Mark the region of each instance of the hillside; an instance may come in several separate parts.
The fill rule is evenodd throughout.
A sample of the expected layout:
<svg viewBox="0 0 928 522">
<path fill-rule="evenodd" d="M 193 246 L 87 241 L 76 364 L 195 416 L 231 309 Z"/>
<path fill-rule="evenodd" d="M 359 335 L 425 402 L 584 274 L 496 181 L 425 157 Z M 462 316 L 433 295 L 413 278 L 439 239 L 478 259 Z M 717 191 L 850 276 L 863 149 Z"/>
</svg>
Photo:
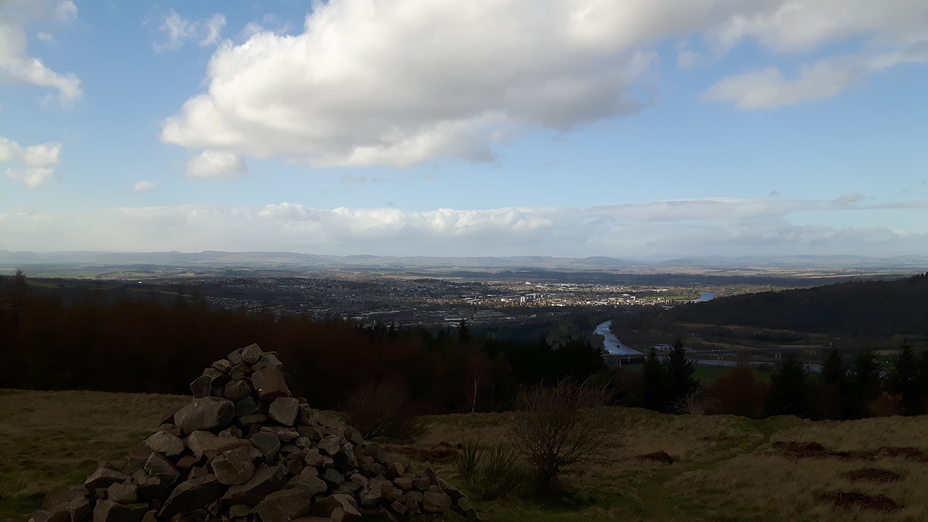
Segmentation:
<svg viewBox="0 0 928 522">
<path fill-rule="evenodd" d="M 882 337 L 896 335 L 928 335 L 928 316 L 924 312 L 928 307 L 928 274 L 891 281 L 854 281 L 819 287 L 742 295 L 719 299 L 709 302 L 676 307 L 668 315 L 676 322 L 710 323 L 830 334 L 836 336 L 863 337 Z"/>
<path fill-rule="evenodd" d="M 647 520 L 849 520 L 903 520 L 916 518 L 928 511 L 928 500 L 923 493 L 928 485 L 928 416 L 879 418 L 838 422 L 813 422 L 786 416 L 755 420 L 731 416 L 664 415 L 633 408 L 609 408 L 602 413 L 612 417 L 625 445 L 610 464 L 571 471 L 564 480 L 574 493 L 570 502 L 556 503 L 527 499 L 518 493 L 497 501 L 473 501 L 485 521 L 526 520 L 558 521 L 630 519 Z M 190 400 L 182 396 L 71 391 L 55 392 L 0 390 L 0 520 L 20 522 L 39 506 L 45 494 L 60 487 L 81 482 L 100 462 L 117 461 L 154 429 L 163 408 Z M 420 463 L 442 453 L 435 451 L 466 440 L 505 442 L 505 428 L 513 414 L 458 414 L 427 417 L 429 431 L 411 444 L 388 446 L 388 450 L 411 458 L 414 466 L 433 465 L 440 476 L 455 479 L 452 466 L 446 462 Z M 662 450 L 675 459 L 671 465 L 640 457 Z"/>
</svg>

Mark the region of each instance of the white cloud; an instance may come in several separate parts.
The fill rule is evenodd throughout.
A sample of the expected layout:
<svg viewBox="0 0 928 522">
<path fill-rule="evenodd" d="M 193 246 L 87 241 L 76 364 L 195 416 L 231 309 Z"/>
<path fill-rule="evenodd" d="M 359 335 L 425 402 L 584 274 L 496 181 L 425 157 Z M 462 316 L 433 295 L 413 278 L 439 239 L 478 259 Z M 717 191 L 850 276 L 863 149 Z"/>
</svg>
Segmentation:
<svg viewBox="0 0 928 522">
<path fill-rule="evenodd" d="M 749 72 L 727 76 L 708 89 L 704 95 L 705 99 L 734 102 L 739 107 L 753 109 L 767 109 L 803 103 L 833 96 L 855 82 L 861 77 L 872 74 L 899 63 L 928 61 L 928 48 L 923 53 L 911 52 L 888 54 L 873 56 L 846 56 L 822 59 L 810 65 L 803 65 L 796 79 L 785 79 L 781 71 L 776 67 L 771 66 L 759 71 Z"/>
<path fill-rule="evenodd" d="M 497 144 L 539 126 L 564 131 L 593 121 L 636 113 L 648 102 L 634 97 L 637 82 L 655 60 L 657 44 L 670 37 L 687 43 L 677 56 L 680 67 L 695 67 L 713 56 L 717 59 L 744 40 L 752 40 L 773 54 L 815 52 L 830 44 L 845 43 L 861 51 L 831 57 L 827 51 L 793 75 L 776 65 L 723 78 L 705 96 L 749 108 L 767 108 L 811 101 L 836 94 L 860 78 L 900 63 L 924 60 L 926 53 L 918 44 L 928 40 L 928 3 L 914 0 L 759 0 L 751 3 L 738 0 L 638 0 L 621 2 L 577 0 L 511 0 L 504 2 L 452 2 L 333 0 L 315 4 L 299 34 L 284 34 L 250 23 L 244 43 L 223 42 L 210 60 L 207 91 L 187 100 L 180 112 L 164 121 L 161 140 L 193 149 L 217 149 L 258 157 L 274 156 L 315 166 L 383 164 L 401 168 L 441 157 L 492 162 Z M 177 34 L 188 34 L 189 28 L 180 23 Z M 708 49 L 689 48 L 701 41 Z"/>
<path fill-rule="evenodd" d="M 81 81 L 77 76 L 71 73 L 60 74 L 50 69 L 39 59 L 29 55 L 24 25 L 43 18 L 56 18 L 64 23 L 76 17 L 77 8 L 71 1 L 60 2 L 54 7 L 45 1 L 30 2 L 21 0 L 8 0 L 0 3 L 0 83 L 18 83 L 55 89 L 58 93 L 57 100 L 64 105 L 82 98 Z"/>
<path fill-rule="evenodd" d="M 18 143 L 0 136 L 0 163 L 8 163 L 14 166 L 6 168 L 6 175 L 10 178 L 21 182 L 28 188 L 32 189 L 41 187 L 54 178 L 54 171 L 51 166 L 58 163 L 61 147 L 61 143 L 47 143 L 23 147 Z"/>
<path fill-rule="evenodd" d="M 157 188 L 157 184 L 153 182 L 149 181 L 137 181 L 133 186 L 133 190 L 137 192 L 151 191 Z"/>
<path fill-rule="evenodd" d="M 247 163 L 233 153 L 225 151 L 205 150 L 188 161 L 185 176 L 204 179 L 230 180 L 239 178 L 248 173 Z"/>
<path fill-rule="evenodd" d="M 204 47 L 215 45 L 220 41 L 222 28 L 227 24 L 224 15 L 218 13 L 207 19 L 193 21 L 184 18 L 172 9 L 164 16 L 158 28 L 166 37 L 166 41 L 153 43 L 153 47 L 157 53 L 166 50 L 176 50 L 182 48 L 187 41 L 197 41 L 199 45 Z"/>
<path fill-rule="evenodd" d="M 431 255 L 467 256 L 544 255 L 578 257 L 597 255 L 632 258 L 654 254 L 702 255 L 799 254 L 928 255 L 928 230 L 921 228 L 902 230 L 881 226 L 859 227 L 790 224 L 787 219 L 794 214 L 886 211 L 889 207 L 919 213 L 928 208 L 928 201 L 862 206 L 842 197 L 848 204 L 836 205 L 834 200 L 780 201 L 723 198 L 700 200 L 650 202 L 583 209 L 553 207 L 476 210 L 442 209 L 419 212 L 390 208 L 321 210 L 290 203 L 253 207 L 188 206 L 140 208 L 113 208 L 79 214 L 56 214 L 14 210 L 0 215 L 0 229 L 8 249 L 49 251 L 60 250 L 156 251 L 251 250 L 310 252 L 324 254 Z"/>
</svg>

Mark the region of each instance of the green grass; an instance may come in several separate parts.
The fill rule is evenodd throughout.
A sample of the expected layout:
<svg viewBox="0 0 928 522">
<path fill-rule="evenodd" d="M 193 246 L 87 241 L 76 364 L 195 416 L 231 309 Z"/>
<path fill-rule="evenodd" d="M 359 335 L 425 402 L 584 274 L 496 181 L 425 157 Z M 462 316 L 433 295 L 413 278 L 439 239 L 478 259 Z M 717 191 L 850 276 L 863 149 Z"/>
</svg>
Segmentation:
<svg viewBox="0 0 928 522">
<path fill-rule="evenodd" d="M 832 451 L 874 450 L 881 447 L 914 447 L 928 453 L 928 416 L 875 418 L 857 421 L 815 422 L 786 416 L 757 420 L 731 416 L 666 415 L 635 408 L 604 408 L 624 442 L 612 462 L 566 472 L 562 478 L 569 495 L 559 500 L 534 498 L 524 490 L 495 501 L 471 499 L 485 521 L 689 520 L 917 520 L 928 511 L 928 463 L 899 457 L 855 458 L 789 458 L 776 451 L 775 441 L 816 441 Z M 80 483 L 101 463 L 118 461 L 155 429 L 163 409 L 190 401 L 190 397 L 70 391 L 56 392 L 0 390 L 0 521 L 24 522 L 50 491 Z M 426 416 L 429 432 L 410 445 L 420 449 L 436 448 L 443 442 L 454 445 L 465 440 L 508 445 L 506 428 L 512 413 Z M 836 491 L 858 491 L 871 495 L 884 494 L 904 506 L 894 513 L 838 508 L 818 499 L 821 494 Z M 847 479 L 848 472 L 865 468 L 889 469 L 902 475 L 900 482 L 878 483 Z M 641 460 L 635 457 L 663 450 L 676 460 L 670 465 Z M 442 477 L 459 484 L 451 464 L 431 464 Z"/>
</svg>

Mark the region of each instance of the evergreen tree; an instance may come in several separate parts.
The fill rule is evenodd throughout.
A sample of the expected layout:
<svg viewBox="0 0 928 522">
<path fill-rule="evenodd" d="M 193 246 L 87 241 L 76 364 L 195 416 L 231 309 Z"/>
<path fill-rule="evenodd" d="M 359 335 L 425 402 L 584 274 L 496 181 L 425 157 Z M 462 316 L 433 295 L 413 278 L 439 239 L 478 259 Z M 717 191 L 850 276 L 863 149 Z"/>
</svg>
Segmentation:
<svg viewBox="0 0 928 522">
<path fill-rule="evenodd" d="M 833 347 L 822 366 L 822 370 L 815 387 L 815 397 L 817 405 L 816 417 L 831 419 L 843 419 L 848 414 L 847 407 L 848 401 L 846 396 L 848 389 L 847 370 L 837 349 Z"/>
<path fill-rule="evenodd" d="M 906 339 L 900 345 L 900 351 L 894 361 L 888 376 L 887 386 L 889 393 L 901 396 L 903 411 L 904 415 L 916 415 L 922 413 L 921 398 L 921 392 L 919 384 L 919 371 L 917 357 L 912 347 Z"/>
<path fill-rule="evenodd" d="M 806 383 L 806 371 L 802 362 L 794 357 L 784 357 L 778 369 L 771 377 L 771 384 L 764 409 L 768 415 L 796 415 L 802 417 L 809 417 L 808 391 Z"/>
<path fill-rule="evenodd" d="M 651 347 L 645 360 L 642 370 L 642 404 L 645 408 L 657 411 L 663 411 L 667 409 L 668 405 L 668 381 L 666 368 L 662 361 L 659 359 L 655 348 Z"/>
<path fill-rule="evenodd" d="M 870 350 L 858 353 L 855 357 L 852 369 L 849 376 L 849 405 L 848 418 L 861 418 L 869 416 L 869 403 L 880 395 L 881 379 L 881 368 L 876 354 Z"/>
<path fill-rule="evenodd" d="M 668 406 L 677 404 L 683 401 L 698 389 L 699 385 L 698 381 L 693 377 L 695 370 L 693 362 L 686 359 L 686 351 L 682 340 L 678 338 L 664 363 L 666 370 L 668 402 Z"/>
</svg>

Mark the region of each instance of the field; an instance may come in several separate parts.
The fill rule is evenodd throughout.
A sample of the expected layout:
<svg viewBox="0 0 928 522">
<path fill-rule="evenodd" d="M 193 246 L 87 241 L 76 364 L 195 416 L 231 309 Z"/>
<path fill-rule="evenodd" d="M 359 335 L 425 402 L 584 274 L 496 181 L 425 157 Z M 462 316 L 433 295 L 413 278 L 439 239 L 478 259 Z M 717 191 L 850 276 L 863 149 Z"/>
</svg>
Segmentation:
<svg viewBox="0 0 928 522">
<path fill-rule="evenodd" d="M 530 500 L 519 494 L 491 502 L 473 501 L 485 521 L 533 520 L 546 521 L 615 520 L 922 520 L 928 510 L 928 416 L 872 418 L 858 421 L 814 422 L 787 416 L 758 420 L 729 416 L 665 415 L 633 408 L 612 408 L 602 411 L 613 419 L 623 444 L 610 464 L 569 471 L 564 478 L 571 495 L 564 501 Z M 101 463 L 119 460 L 156 428 L 159 416 L 166 408 L 187 402 L 190 397 L 77 391 L 51 392 L 0 390 L 0 520 L 22 522 L 40 505 L 45 494 L 81 481 Z M 459 414 L 428 417 L 429 432 L 411 444 L 389 446 L 390 450 L 414 461 L 429 460 L 440 475 L 456 483 L 452 465 L 443 458 L 462 440 L 503 443 L 512 414 Z M 663 451 L 675 461 L 671 464 L 641 457 Z"/>
</svg>

